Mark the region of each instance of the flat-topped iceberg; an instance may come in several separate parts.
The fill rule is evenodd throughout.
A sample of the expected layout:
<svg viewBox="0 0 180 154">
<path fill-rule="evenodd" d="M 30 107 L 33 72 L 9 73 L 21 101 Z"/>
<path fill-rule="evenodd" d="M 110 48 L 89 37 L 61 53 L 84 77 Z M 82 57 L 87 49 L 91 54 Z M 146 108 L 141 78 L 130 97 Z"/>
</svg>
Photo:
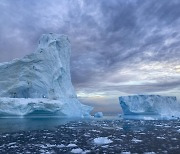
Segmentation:
<svg viewBox="0 0 180 154">
<path fill-rule="evenodd" d="M 152 95 L 135 95 L 133 96 L 125 96 L 119 97 L 120 104 L 124 115 L 150 115 L 169 116 L 179 116 L 180 114 L 180 105 L 177 101 L 176 97 L 172 96 L 168 96 Z"/>
<path fill-rule="evenodd" d="M 36 51 L 32 54 L 28 55 L 21 59 L 16 59 L 10 62 L 1 63 L 0 66 L 0 115 L 4 114 L 13 115 L 27 115 L 31 113 L 50 112 L 48 113 L 70 116 L 88 116 L 90 112 L 93 108 L 82 104 L 78 101 L 77 97 L 71 82 L 70 67 L 70 55 L 71 51 L 70 42 L 67 36 L 63 35 L 51 34 L 45 34 L 40 38 L 38 47 Z"/>
</svg>

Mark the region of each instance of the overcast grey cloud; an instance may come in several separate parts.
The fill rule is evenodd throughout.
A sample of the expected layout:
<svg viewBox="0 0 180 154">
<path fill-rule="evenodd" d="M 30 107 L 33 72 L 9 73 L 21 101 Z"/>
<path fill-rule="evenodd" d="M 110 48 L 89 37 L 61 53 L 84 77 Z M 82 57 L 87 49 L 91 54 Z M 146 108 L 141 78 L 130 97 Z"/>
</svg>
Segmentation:
<svg viewBox="0 0 180 154">
<path fill-rule="evenodd" d="M 86 103 L 95 105 L 97 110 L 104 105 L 106 109 L 101 109 L 107 112 L 108 107 L 111 111 L 108 112 L 116 112 L 115 107 L 118 103 L 117 97 L 121 95 L 136 94 L 151 94 L 153 93 L 165 95 L 175 95 L 180 98 L 180 8 L 180 1 L 176 0 L 109 0 L 50 0 L 33 0 L 29 1 L 23 0 L 0 0 L 0 62 L 9 61 L 15 58 L 20 58 L 27 54 L 32 53 L 36 48 L 40 36 L 44 33 L 54 32 L 68 35 L 71 41 L 72 46 L 71 69 L 73 83 L 81 100 Z M 114 104 L 111 110 L 109 104 Z"/>
</svg>

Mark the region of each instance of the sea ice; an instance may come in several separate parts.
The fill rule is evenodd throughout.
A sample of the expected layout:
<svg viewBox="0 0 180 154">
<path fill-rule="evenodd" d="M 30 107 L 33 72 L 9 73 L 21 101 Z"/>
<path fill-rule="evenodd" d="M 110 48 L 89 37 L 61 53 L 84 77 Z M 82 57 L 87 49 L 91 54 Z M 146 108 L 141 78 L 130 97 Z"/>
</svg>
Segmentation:
<svg viewBox="0 0 180 154">
<path fill-rule="evenodd" d="M 94 143 L 98 145 L 109 144 L 113 142 L 112 140 L 108 139 L 108 137 L 99 137 L 94 139 Z"/>
<path fill-rule="evenodd" d="M 83 152 L 84 151 L 80 148 L 75 148 L 77 149 L 73 149 L 72 148 L 71 153 L 78 153 L 79 154 Z"/>
<path fill-rule="evenodd" d="M 69 144 L 65 147 L 77 147 L 77 145 L 75 144 Z"/>
<path fill-rule="evenodd" d="M 143 141 L 135 138 L 134 139 L 133 137 L 132 142 L 137 143 L 139 143 Z"/>
</svg>

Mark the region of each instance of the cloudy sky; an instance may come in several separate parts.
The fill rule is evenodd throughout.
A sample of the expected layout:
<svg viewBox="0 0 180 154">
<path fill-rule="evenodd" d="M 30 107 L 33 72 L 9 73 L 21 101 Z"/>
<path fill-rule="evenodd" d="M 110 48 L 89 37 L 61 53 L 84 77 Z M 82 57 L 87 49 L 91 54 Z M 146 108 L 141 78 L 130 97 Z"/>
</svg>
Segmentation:
<svg viewBox="0 0 180 154">
<path fill-rule="evenodd" d="M 72 80 L 80 100 L 85 103 L 95 106 L 95 111 L 103 111 L 107 113 L 116 113 L 121 111 L 118 102 L 118 96 L 134 94 L 151 94 L 172 95 L 180 98 L 180 0 L 28 0 L 0 0 L 0 62 L 10 61 L 15 58 L 20 58 L 32 52 L 36 49 L 39 37 L 44 33 L 53 32 L 68 35 L 72 45 L 71 70 Z"/>
</svg>

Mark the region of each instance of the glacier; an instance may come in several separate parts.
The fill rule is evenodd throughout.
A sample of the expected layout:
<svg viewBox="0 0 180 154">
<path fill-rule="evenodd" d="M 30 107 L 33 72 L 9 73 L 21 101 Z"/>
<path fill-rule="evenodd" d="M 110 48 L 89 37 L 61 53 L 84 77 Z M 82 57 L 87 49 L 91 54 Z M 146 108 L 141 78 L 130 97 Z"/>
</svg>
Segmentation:
<svg viewBox="0 0 180 154">
<path fill-rule="evenodd" d="M 70 68 L 70 61 L 71 47 L 69 39 L 66 35 L 62 35 L 50 33 L 48 34 L 43 34 L 40 39 L 36 51 L 28 55 L 21 59 L 15 59 L 10 62 L 5 62 L 0 64 L 0 115 L 27 115 L 35 113 L 55 114 L 64 116 L 79 117 L 90 116 L 90 113 L 93 108 L 89 106 L 81 104 L 78 100 L 73 86 L 71 81 Z"/>
<path fill-rule="evenodd" d="M 119 97 L 119 101 L 124 115 L 153 115 L 169 117 L 176 116 L 176 117 L 180 117 L 180 104 L 177 100 L 175 96 L 169 96 L 151 95 L 133 95 L 131 96 L 123 96 Z"/>
</svg>

